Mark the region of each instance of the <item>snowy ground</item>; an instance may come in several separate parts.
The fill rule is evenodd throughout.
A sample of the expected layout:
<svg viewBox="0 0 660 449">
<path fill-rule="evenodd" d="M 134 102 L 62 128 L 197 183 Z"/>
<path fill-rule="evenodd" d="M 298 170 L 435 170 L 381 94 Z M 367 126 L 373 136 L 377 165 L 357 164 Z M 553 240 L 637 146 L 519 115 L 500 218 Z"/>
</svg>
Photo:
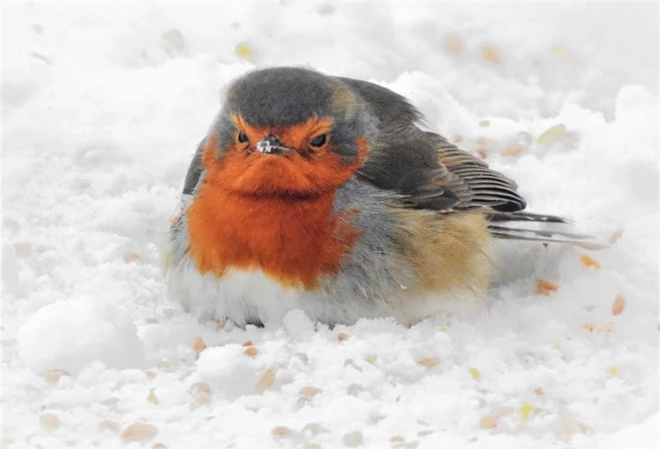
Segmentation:
<svg viewBox="0 0 660 449">
<path fill-rule="evenodd" d="M 394 448 L 655 448 L 658 434 L 658 4 L 348 4 L 282 2 L 267 4 L 22 3 L 2 5 L 2 182 L 3 186 L 2 257 L 2 448 L 116 447 L 183 448 L 353 447 Z M 488 313 L 477 317 L 437 317 L 407 329 L 385 319 L 329 329 L 292 312 L 281 328 L 245 330 L 198 322 L 168 301 L 159 269 L 159 245 L 165 235 L 191 154 L 219 106 L 219 91 L 231 79 L 256 66 L 309 64 L 322 71 L 373 80 L 408 96 L 427 116 L 430 123 L 518 181 L 533 211 L 562 214 L 607 242 L 619 229 L 624 232 L 609 250 L 589 253 L 575 248 L 507 243 L 500 246 L 501 267 Z M 534 293 L 537 279 L 553 280 L 560 288 L 548 297 Z"/>
</svg>

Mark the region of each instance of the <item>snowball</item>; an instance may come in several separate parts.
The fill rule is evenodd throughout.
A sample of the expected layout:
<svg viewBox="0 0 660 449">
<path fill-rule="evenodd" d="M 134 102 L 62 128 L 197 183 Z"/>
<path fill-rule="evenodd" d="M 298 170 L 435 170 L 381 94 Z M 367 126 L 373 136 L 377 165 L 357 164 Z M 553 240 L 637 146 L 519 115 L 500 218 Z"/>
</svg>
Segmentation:
<svg viewBox="0 0 660 449">
<path fill-rule="evenodd" d="M 283 325 L 291 337 L 295 338 L 304 334 L 309 333 L 314 331 L 314 324 L 302 310 L 298 309 L 295 309 L 288 312 L 283 319 Z"/>
<path fill-rule="evenodd" d="M 218 392 L 228 398 L 233 398 L 254 392 L 258 375 L 257 365 L 252 358 L 244 354 L 245 348 L 240 345 L 233 344 L 220 347 L 211 347 L 202 352 L 198 361 L 198 377 L 212 384 L 215 392 Z"/>
<path fill-rule="evenodd" d="M 113 304 L 91 298 L 79 298 L 57 302 L 41 308 L 25 322 L 18 332 L 17 341 L 19 356 L 26 365 L 34 369 L 62 369 L 72 373 L 77 373 L 95 361 L 100 361 L 109 367 L 122 368 L 137 367 L 143 364 L 144 359 L 142 343 L 137 336 L 136 328 L 129 317 Z"/>
</svg>

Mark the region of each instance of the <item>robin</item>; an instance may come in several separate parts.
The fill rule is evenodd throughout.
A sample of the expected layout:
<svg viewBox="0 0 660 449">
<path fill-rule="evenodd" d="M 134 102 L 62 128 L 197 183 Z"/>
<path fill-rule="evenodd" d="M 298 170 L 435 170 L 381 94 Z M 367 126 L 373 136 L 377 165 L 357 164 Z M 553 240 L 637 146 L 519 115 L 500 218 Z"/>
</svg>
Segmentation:
<svg viewBox="0 0 660 449">
<path fill-rule="evenodd" d="M 417 125 L 422 115 L 403 97 L 381 86 L 360 80 L 329 76 L 307 69 L 282 67 L 253 71 L 234 81 L 228 88 L 223 107 L 196 152 L 186 176 L 179 215 L 172 222 L 165 251 L 165 268 L 170 294 L 186 308 L 204 318 L 228 319 L 238 325 L 279 323 L 287 311 L 300 308 L 312 319 L 331 324 L 352 324 L 359 319 L 392 316 L 405 325 L 461 305 L 484 306 L 492 274 L 491 238 L 578 243 L 583 236 L 562 232 L 532 231 L 510 225 L 522 222 L 565 223 L 563 218 L 522 212 L 527 207 L 514 182 L 438 134 L 421 130 Z"/>
</svg>

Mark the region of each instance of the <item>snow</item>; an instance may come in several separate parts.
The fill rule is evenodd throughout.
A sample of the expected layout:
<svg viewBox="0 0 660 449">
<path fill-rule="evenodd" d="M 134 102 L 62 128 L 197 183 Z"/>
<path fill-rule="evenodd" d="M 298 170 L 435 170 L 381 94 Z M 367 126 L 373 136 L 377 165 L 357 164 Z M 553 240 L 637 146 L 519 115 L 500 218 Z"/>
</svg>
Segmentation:
<svg viewBox="0 0 660 449">
<path fill-rule="evenodd" d="M 40 308 L 37 312 L 30 316 L 17 332 L 16 339 L 19 358 L 29 367 L 36 370 L 59 368 L 73 374 L 78 372 L 95 361 L 102 361 L 106 366 L 119 368 L 140 367 L 144 360 L 142 344 L 137 335 L 136 327 L 128 315 L 113 304 L 100 302 L 93 298 L 78 298 L 70 300 L 61 300 Z"/>
<path fill-rule="evenodd" d="M 314 324 L 301 309 L 295 309 L 288 312 L 283 318 L 283 325 L 284 327 L 292 338 L 304 337 L 308 336 L 309 333 L 314 331 Z"/>
<path fill-rule="evenodd" d="M 118 447 L 183 448 L 231 447 L 574 448 L 658 447 L 658 5 L 653 3 L 434 4 L 312 3 L 52 3 L 2 4 L 2 448 Z M 220 105 L 220 93 L 228 81 L 255 67 L 303 64 L 334 74 L 372 80 L 405 95 L 427 115 L 427 126 L 453 138 L 517 181 L 532 211 L 565 215 L 575 221 L 577 229 L 607 241 L 618 229 L 624 232 L 610 248 L 599 252 L 549 245 L 497 242 L 498 270 L 488 312 L 477 316 L 435 316 L 407 329 L 387 318 L 332 328 L 311 322 L 300 310 L 288 312 L 282 326 L 237 328 L 228 323 L 201 322 L 169 302 L 160 269 L 160 252 L 189 161 Z M 555 280 L 560 288 L 549 297 L 534 293 L 537 279 Z M 584 266 L 581 255 L 591 256 L 601 268 Z M 612 307 L 619 296 L 624 308 Z"/>
</svg>

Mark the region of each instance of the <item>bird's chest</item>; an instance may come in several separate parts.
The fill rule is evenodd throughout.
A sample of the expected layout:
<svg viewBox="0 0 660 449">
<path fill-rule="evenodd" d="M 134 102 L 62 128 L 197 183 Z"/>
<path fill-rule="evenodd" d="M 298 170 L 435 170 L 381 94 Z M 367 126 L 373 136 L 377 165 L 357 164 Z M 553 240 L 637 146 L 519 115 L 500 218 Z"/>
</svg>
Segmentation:
<svg viewBox="0 0 660 449">
<path fill-rule="evenodd" d="M 186 212 L 187 217 L 189 245 L 188 255 L 202 275 L 209 273 L 220 281 L 231 272 L 252 273 L 262 273 L 264 277 L 285 289 L 289 288 L 311 290 L 318 288 L 321 277 L 338 273 L 344 254 L 349 250 L 356 237 L 349 224 L 333 212 L 332 206 L 334 197 L 331 195 L 310 199 L 256 198 L 228 193 L 209 187 L 202 191 Z"/>
</svg>

